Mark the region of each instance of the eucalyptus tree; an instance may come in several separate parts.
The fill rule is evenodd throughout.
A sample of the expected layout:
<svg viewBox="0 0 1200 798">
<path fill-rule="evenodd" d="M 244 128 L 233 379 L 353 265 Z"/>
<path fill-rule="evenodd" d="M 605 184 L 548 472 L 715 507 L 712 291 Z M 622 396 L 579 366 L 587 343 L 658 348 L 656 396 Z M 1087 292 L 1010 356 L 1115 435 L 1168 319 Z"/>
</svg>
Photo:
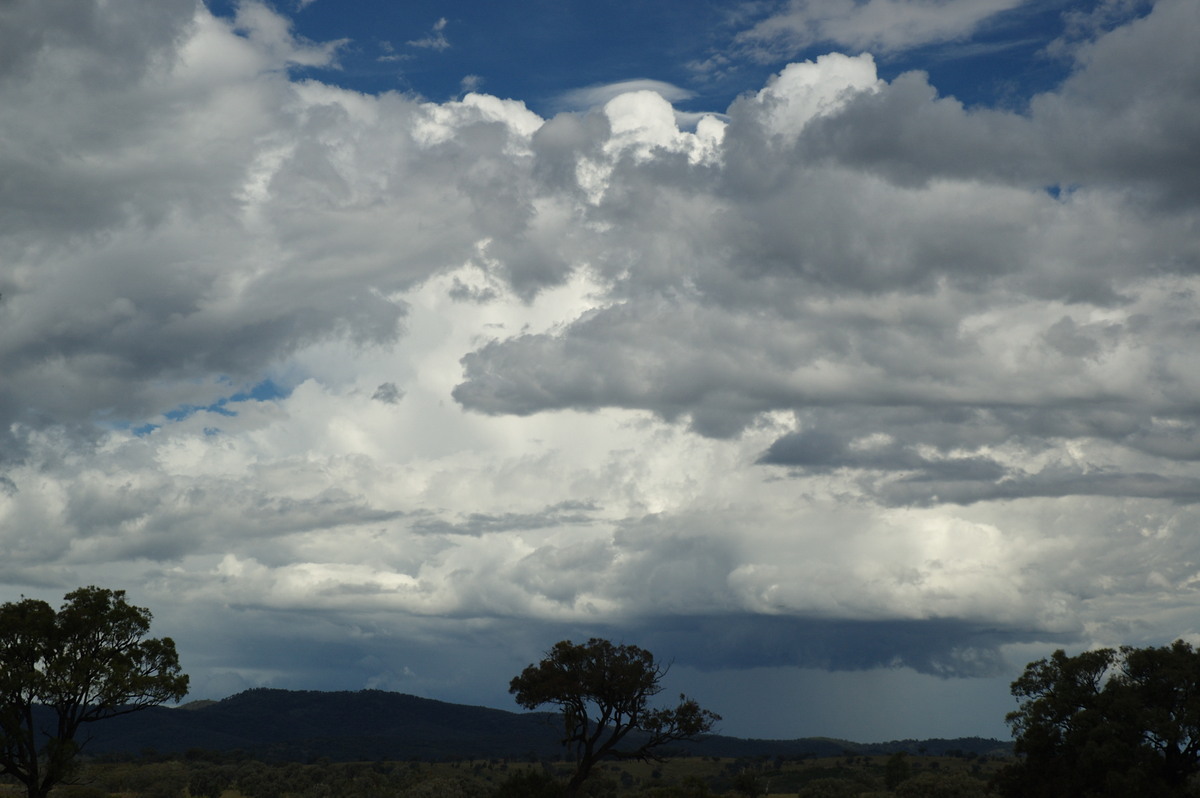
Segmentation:
<svg viewBox="0 0 1200 798">
<path fill-rule="evenodd" d="M 1013 732 L 1018 761 L 1001 774 L 998 784 L 1006 795 L 1028 798 L 1056 798 L 1149 795 L 1163 797 L 1191 795 L 1191 783 L 1200 773 L 1200 651 L 1180 639 L 1166 647 L 1099 649 L 1068 657 L 1061 649 L 1048 658 L 1030 663 L 1011 689 L 1022 705 L 1007 718 Z"/>
<path fill-rule="evenodd" d="M 25 787 L 29 798 L 45 798 L 55 785 L 68 779 L 86 741 L 82 730 L 91 723 L 182 698 L 187 693 L 188 677 L 182 673 L 172 638 L 146 638 L 152 617 L 149 610 L 127 603 L 124 592 L 90 586 L 68 593 L 57 611 L 44 601 L 26 598 L 0 605 L 0 773 L 13 777 Z"/>
<path fill-rule="evenodd" d="M 618 645 L 596 637 L 581 645 L 564 640 L 556 644 L 540 663 L 530 665 L 509 683 L 518 704 L 530 710 L 547 704 L 559 708 L 564 724 L 563 742 L 575 753 L 576 769 L 565 789 L 566 796 L 575 796 L 594 765 L 604 757 L 645 760 L 658 759 L 661 747 L 670 742 L 694 739 L 710 730 L 721 718 L 682 694 L 674 708 L 652 708 L 651 700 L 663 690 L 661 682 L 668 669 L 649 652 L 634 645 Z"/>
</svg>

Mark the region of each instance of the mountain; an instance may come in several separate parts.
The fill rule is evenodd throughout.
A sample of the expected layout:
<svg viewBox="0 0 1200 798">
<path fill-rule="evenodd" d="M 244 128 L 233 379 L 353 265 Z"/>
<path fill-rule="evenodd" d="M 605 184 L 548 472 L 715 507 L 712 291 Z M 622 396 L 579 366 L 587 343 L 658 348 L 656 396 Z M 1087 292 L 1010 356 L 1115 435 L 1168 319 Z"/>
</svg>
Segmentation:
<svg viewBox="0 0 1200 798">
<path fill-rule="evenodd" d="M 291 691 L 259 688 L 218 701 L 197 701 L 175 708 L 156 707 L 94 724 L 85 751 L 92 755 L 132 755 L 152 751 L 162 754 L 183 753 L 196 749 L 223 752 L 240 751 L 252 757 L 267 760 L 308 761 L 323 757 L 339 761 L 494 758 L 551 758 L 563 753 L 558 716 L 551 713 L 521 713 L 443 702 L 405 694 L 373 690 L 354 692 Z M 954 751 L 977 754 L 1002 753 L 1011 750 L 1011 743 L 974 738 L 865 744 L 821 738 L 794 740 L 749 740 L 713 735 L 697 743 L 677 745 L 676 753 L 731 757 L 869 755 L 901 750 L 939 754 Z"/>
<path fill-rule="evenodd" d="M 491 757 L 552 756 L 562 751 L 553 716 L 546 713 L 520 713 L 454 704 L 386 691 L 331 692 L 252 689 L 217 702 L 196 702 L 173 709 L 158 707 L 96 723 L 86 749 L 89 754 L 134 753 L 152 750 L 159 753 L 182 753 L 192 749 L 242 752 L 261 759 L 305 761 L 322 757 L 338 760 L 477 758 Z"/>
</svg>

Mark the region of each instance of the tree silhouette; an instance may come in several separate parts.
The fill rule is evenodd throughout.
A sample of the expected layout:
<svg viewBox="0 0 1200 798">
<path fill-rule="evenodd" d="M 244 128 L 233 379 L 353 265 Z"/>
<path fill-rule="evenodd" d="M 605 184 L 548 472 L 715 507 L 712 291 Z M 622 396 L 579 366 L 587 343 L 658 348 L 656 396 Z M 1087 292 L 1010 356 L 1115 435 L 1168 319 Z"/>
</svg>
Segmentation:
<svg viewBox="0 0 1200 798">
<path fill-rule="evenodd" d="M 0 605 L 0 774 L 8 774 L 25 786 L 29 798 L 44 798 L 54 785 L 68 779 L 75 759 L 87 740 L 76 740 L 83 725 L 184 697 L 189 678 L 181 673 L 175 646 L 171 638 L 143 639 L 149 629 L 151 612 L 125 602 L 125 592 L 85 586 L 66 595 L 61 609 L 56 612 L 46 602 L 29 598 Z"/>
<path fill-rule="evenodd" d="M 593 638 L 583 645 L 561 640 L 538 665 L 532 664 L 510 682 L 510 691 L 521 706 L 530 709 L 549 704 L 560 708 L 564 725 L 563 743 L 573 750 L 578 765 L 565 790 L 567 796 L 575 796 L 595 763 L 605 757 L 648 760 L 660 758 L 655 751 L 668 742 L 692 739 L 711 730 L 720 718 L 681 694 L 678 705 L 671 709 L 650 709 L 649 701 L 662 691 L 661 680 L 668 669 L 657 663 L 651 653 L 633 645 L 616 645 L 606 640 Z"/>
<path fill-rule="evenodd" d="M 894 790 L 903 782 L 911 776 L 912 772 L 911 765 L 908 760 L 908 754 L 904 751 L 897 751 L 888 758 L 885 765 L 885 786 L 890 790 Z"/>
<path fill-rule="evenodd" d="M 1061 649 L 1048 658 L 1029 664 L 1021 678 L 1012 684 L 1013 695 L 1023 701 L 1019 709 L 1008 716 L 1020 760 L 1002 772 L 997 783 L 1004 794 L 1025 798 L 1087 796 L 1155 795 L 1164 798 L 1188 794 L 1188 781 L 1200 771 L 1200 653 L 1181 640 L 1167 647 L 1102 649 L 1068 657 Z"/>
</svg>

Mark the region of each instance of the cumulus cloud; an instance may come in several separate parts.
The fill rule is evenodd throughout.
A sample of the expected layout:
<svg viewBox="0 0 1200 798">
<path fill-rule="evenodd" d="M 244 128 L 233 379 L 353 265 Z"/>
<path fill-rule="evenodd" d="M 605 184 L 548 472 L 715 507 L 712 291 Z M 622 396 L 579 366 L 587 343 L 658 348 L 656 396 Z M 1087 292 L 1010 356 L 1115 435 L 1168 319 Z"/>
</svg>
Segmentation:
<svg viewBox="0 0 1200 798">
<path fill-rule="evenodd" d="M 25 180 L 7 181 L 10 233 L 5 238 L 6 269 L 0 279 L 6 334 L 0 355 L 11 378 L 4 392 L 12 423 L 81 423 L 103 412 L 124 419 L 145 417 L 182 398 L 162 377 L 251 379 L 281 355 L 332 334 L 361 343 L 395 341 L 406 311 L 394 292 L 471 256 L 481 232 L 447 219 L 477 215 L 468 186 L 450 187 L 434 163 L 408 174 L 429 148 L 456 149 L 441 132 L 472 117 L 489 138 L 499 168 L 511 146 L 505 126 L 481 102 L 434 108 L 396 98 L 375 101 L 315 84 L 293 85 L 276 68 L 290 61 L 296 48 L 280 39 L 287 31 L 263 6 L 246 5 L 232 27 L 201 13 L 146 46 L 163 47 L 187 30 L 175 59 L 141 67 L 141 77 L 112 89 L 115 96 L 95 97 L 80 84 L 79 102 L 63 103 L 62 134 L 28 151 L 9 151 L 4 161 Z M 404 127 L 406 141 L 387 145 L 383 162 L 371 153 L 393 126 Z M 12 141 L 32 143 L 27 118 L 12 121 Z M 258 21 L 247 38 L 234 33 L 244 14 Z M 104 45 L 87 36 L 73 45 L 91 53 Z M 425 195 L 422 180 L 438 185 L 439 201 Z M 419 217 L 405 210 L 417 203 L 426 210 Z M 522 215 L 520 201 L 505 212 Z M 55 80 L 39 71 L 32 81 Z M 272 32 L 260 42 L 256 30 Z"/>
<path fill-rule="evenodd" d="M 180 643 L 199 684 L 358 687 L 366 684 L 479 700 L 556 639 L 602 634 L 641 642 L 699 673 L 752 667 L 905 668 L 921 674 L 987 676 L 1043 645 L 1155 641 L 1194 630 L 1174 608 L 1195 600 L 1200 554 L 1191 537 L 1200 490 L 1195 339 L 1200 62 L 1186 35 L 1200 26 L 1196 3 L 1169 0 L 1076 48 L 1072 76 L 1019 113 L 961 106 L 916 72 L 881 81 L 870 54 L 836 55 L 790 65 L 724 110 L 682 126 L 671 105 L 681 90 L 643 81 L 589 91 L 551 120 L 481 92 L 441 104 L 290 79 L 288 66 L 332 62 L 337 46 L 300 41 L 278 12 L 252 2 L 226 21 L 191 3 L 143 2 L 140 13 L 22 0 L 0 8 L 0 173 L 0 524 L 7 594 L 99 583 L 126 587 Z M 830 40 L 885 49 L 959 36 L 1011 4 L 962 3 L 938 22 L 928 13 L 941 3 L 830 4 L 816 27 Z M 813 19 L 818 5 L 791 3 L 787 13 Z"/>
</svg>

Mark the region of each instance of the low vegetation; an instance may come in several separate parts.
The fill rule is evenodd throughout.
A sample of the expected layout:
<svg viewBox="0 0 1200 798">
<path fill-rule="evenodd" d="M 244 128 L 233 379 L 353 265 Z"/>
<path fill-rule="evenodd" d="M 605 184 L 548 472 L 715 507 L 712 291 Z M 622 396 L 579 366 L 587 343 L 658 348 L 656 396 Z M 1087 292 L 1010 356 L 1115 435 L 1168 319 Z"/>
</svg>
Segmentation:
<svg viewBox="0 0 1200 798">
<path fill-rule="evenodd" d="M 54 795 L 71 798 L 557 798 L 564 782 L 574 770 L 574 763 L 498 759 L 439 762 L 349 762 L 269 763 L 228 753 L 193 751 L 182 757 L 167 757 L 150 754 L 124 759 L 111 758 L 87 760 L 73 785 L 59 788 Z M 642 797 L 647 798 L 791 798 L 990 798 L 987 781 L 1007 762 L 1006 758 L 968 754 L 937 756 L 904 754 L 904 775 L 889 786 L 896 773 L 896 755 L 819 757 L 726 758 L 718 757 L 673 757 L 660 762 L 618 761 L 599 763 L 579 794 L 596 798 Z M 0 788 L 0 795 L 18 795 L 16 784 Z"/>
</svg>

